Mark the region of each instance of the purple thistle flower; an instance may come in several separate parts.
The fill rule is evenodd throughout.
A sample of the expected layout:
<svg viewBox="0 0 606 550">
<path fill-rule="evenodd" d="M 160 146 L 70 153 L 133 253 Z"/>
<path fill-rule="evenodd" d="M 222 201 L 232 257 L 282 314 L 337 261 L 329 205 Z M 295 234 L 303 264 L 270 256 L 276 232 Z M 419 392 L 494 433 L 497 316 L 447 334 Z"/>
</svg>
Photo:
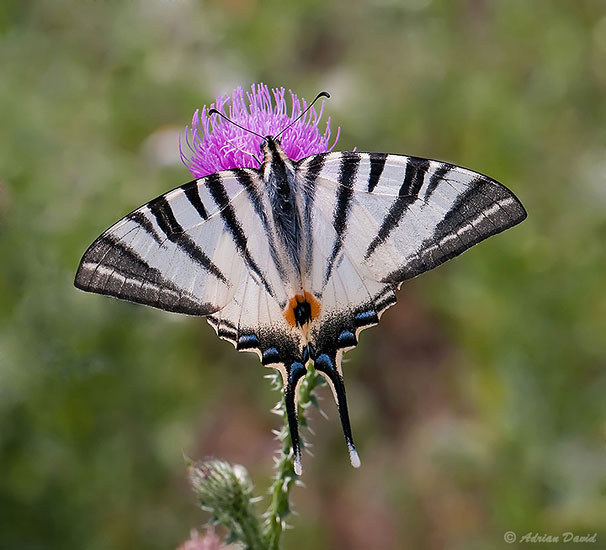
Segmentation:
<svg viewBox="0 0 606 550">
<path fill-rule="evenodd" d="M 285 96 L 285 88 L 275 88 L 270 91 L 265 84 L 252 85 L 250 91 L 245 94 L 241 86 L 234 90 L 231 96 L 219 96 L 210 108 L 204 107 L 194 113 L 191 128 L 186 127 L 185 142 L 189 151 L 185 151 L 179 139 L 179 147 L 181 158 L 194 177 L 198 178 L 223 170 L 243 167 L 258 168 L 262 139 L 231 124 L 218 115 L 208 115 L 209 109 L 214 108 L 244 127 L 264 136 L 274 136 L 296 119 L 307 106 L 305 99 L 299 100 L 295 93 L 289 90 L 292 105 L 289 113 Z M 288 156 L 295 161 L 308 156 L 331 151 L 339 137 L 340 127 L 333 143 L 329 146 L 330 135 L 330 118 L 327 119 L 325 132 L 321 134 L 318 127 L 323 111 L 323 102 L 318 114 L 313 106 L 299 121 L 281 135 L 282 146 Z"/>
</svg>

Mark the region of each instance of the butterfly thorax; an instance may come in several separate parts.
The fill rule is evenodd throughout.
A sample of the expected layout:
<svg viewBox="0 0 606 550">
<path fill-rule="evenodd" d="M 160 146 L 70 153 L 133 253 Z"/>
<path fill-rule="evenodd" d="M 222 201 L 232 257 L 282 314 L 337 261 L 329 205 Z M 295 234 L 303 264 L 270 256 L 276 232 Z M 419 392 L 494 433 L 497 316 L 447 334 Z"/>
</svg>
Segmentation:
<svg viewBox="0 0 606 550">
<path fill-rule="evenodd" d="M 261 169 L 266 186 L 266 190 L 268 195 L 275 229 L 278 239 L 288 260 L 292 265 L 299 279 L 301 275 L 302 239 L 302 230 L 300 210 L 296 200 L 299 195 L 295 175 L 295 167 L 293 161 L 286 155 L 278 140 L 268 136 L 263 143 L 262 148 L 264 159 Z"/>
</svg>

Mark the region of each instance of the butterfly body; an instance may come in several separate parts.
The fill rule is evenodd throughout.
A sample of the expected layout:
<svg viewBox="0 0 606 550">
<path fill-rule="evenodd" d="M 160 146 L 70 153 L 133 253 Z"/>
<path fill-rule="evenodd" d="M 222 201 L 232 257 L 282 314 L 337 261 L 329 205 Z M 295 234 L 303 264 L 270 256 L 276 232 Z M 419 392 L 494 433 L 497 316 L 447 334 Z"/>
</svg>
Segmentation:
<svg viewBox="0 0 606 550">
<path fill-rule="evenodd" d="M 301 249 L 303 238 L 303 229 L 301 219 L 302 206 L 299 201 L 300 194 L 295 176 L 296 168 L 292 160 L 287 157 L 277 140 L 268 136 L 262 144 L 262 150 L 264 154 L 264 161 L 260 170 L 266 183 L 266 189 L 271 207 L 271 213 L 277 236 L 286 251 L 287 259 L 291 264 L 295 274 L 300 281 L 302 275 L 301 254 Z"/>
<path fill-rule="evenodd" d="M 341 364 L 342 353 L 356 346 L 360 331 L 378 323 L 383 312 L 396 302 L 396 291 L 403 281 L 437 266 L 484 239 L 522 221 L 527 216 L 521 204 L 507 188 L 485 176 L 447 163 L 397 155 L 353 152 L 325 153 L 294 161 L 285 154 L 278 139 L 267 137 L 262 145 L 263 161 L 259 169 L 243 168 L 216 173 L 183 185 L 132 212 L 101 235 L 84 254 L 74 283 L 80 288 L 158 307 L 170 311 L 206 316 L 218 335 L 234 344 L 238 350 L 257 352 L 263 364 L 281 370 L 297 473 L 301 470 L 295 399 L 297 384 L 305 374 L 309 360 L 325 376 L 334 392 L 352 464 L 359 465 L 349 422 Z"/>
</svg>

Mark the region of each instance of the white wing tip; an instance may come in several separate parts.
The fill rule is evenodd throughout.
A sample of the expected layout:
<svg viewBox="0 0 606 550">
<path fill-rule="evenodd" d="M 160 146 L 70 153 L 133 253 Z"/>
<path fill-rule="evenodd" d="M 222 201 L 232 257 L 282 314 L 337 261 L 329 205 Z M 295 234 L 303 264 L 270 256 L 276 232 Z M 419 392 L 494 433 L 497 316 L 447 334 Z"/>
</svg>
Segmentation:
<svg viewBox="0 0 606 550">
<path fill-rule="evenodd" d="M 354 468 L 358 468 L 361 466 L 361 462 L 358 454 L 355 448 L 355 447 L 352 446 L 348 447 L 351 464 Z"/>
</svg>

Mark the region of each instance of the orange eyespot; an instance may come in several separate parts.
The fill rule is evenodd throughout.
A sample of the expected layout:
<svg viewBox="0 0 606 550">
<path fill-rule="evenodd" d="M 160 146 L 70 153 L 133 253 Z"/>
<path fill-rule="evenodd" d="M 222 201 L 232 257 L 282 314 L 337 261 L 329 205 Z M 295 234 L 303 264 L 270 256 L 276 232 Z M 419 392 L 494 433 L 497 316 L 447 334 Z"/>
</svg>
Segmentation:
<svg viewBox="0 0 606 550">
<path fill-rule="evenodd" d="M 318 317 L 321 309 L 321 303 L 310 293 L 305 291 L 303 295 L 299 294 L 290 299 L 284 311 L 284 316 L 287 322 L 293 327 L 302 326 Z"/>
</svg>

